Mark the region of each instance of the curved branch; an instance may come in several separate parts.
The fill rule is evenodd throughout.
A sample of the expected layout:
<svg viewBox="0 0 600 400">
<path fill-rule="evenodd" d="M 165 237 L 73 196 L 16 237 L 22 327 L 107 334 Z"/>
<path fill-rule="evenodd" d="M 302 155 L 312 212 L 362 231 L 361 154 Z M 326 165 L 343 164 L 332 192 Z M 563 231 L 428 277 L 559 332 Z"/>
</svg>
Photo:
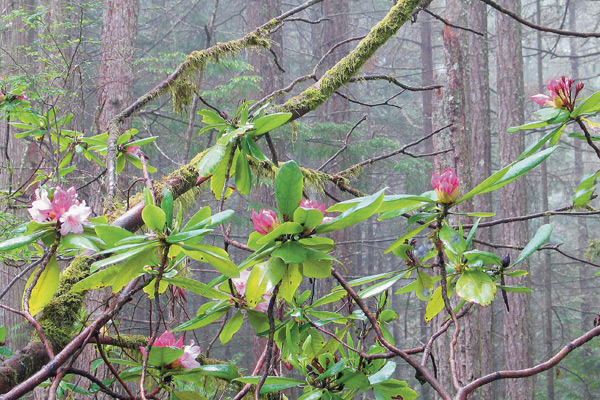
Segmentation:
<svg viewBox="0 0 600 400">
<path fill-rule="evenodd" d="M 600 336 L 600 325 L 587 332 L 583 335 L 564 346 L 561 351 L 545 362 L 537 365 L 533 367 L 520 370 L 501 371 L 497 371 L 475 380 L 462 388 L 457 395 L 457 400 L 466 400 L 468 395 L 478 388 L 491 382 L 502 379 L 517 378 L 523 378 L 533 376 L 545 371 L 555 366 L 561 361 L 570 353 L 575 349 L 581 346 L 595 337 Z"/>
</svg>

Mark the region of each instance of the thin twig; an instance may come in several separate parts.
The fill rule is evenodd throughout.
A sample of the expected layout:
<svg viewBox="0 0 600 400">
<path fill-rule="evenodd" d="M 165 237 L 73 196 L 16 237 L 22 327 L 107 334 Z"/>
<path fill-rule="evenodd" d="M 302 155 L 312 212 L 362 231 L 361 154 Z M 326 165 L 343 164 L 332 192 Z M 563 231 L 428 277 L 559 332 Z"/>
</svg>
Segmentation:
<svg viewBox="0 0 600 400">
<path fill-rule="evenodd" d="M 347 149 L 348 145 L 348 142 L 351 135 L 358 126 L 367 119 L 367 114 L 365 114 L 351 129 L 346 135 L 344 142 L 344 146 L 341 148 L 330 158 L 322 165 L 317 170 L 317 171 L 321 171 L 331 162 L 340 155 L 343 151 Z"/>
<path fill-rule="evenodd" d="M 485 36 L 484 34 L 480 32 L 467 27 L 465 27 L 454 24 L 446 19 L 434 13 L 428 9 L 423 9 L 423 11 L 440 21 L 446 25 L 457 29 L 467 31 L 483 37 Z"/>
</svg>

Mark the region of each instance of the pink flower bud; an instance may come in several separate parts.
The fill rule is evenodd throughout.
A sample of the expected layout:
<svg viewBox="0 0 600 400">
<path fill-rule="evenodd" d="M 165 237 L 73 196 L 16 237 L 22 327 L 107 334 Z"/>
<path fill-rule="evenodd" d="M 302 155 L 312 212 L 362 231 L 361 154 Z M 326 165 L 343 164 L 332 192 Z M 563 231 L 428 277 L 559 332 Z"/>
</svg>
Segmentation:
<svg viewBox="0 0 600 400">
<path fill-rule="evenodd" d="M 263 209 L 258 213 L 254 210 L 251 212 L 253 225 L 256 231 L 264 235 L 270 232 L 280 225 L 276 214 L 273 210 Z"/>
<path fill-rule="evenodd" d="M 439 176 L 432 172 L 431 183 L 437 194 L 439 201 L 445 204 L 449 204 L 455 202 L 458 197 L 460 184 L 457 176 L 453 169 L 449 168 L 442 172 Z"/>
<path fill-rule="evenodd" d="M 307 209 L 314 209 L 318 210 L 325 215 L 325 211 L 326 207 L 324 203 L 320 204 L 316 201 L 317 200 L 313 201 L 309 199 L 303 199 L 300 203 L 300 207 Z"/>
<path fill-rule="evenodd" d="M 201 351 L 200 347 L 195 345 L 192 339 L 189 346 L 184 346 L 184 340 L 183 336 L 176 340 L 174 334 L 166 330 L 163 334 L 156 339 L 152 346 L 153 347 L 172 347 L 180 349 L 184 348 L 184 354 L 168 366 L 171 368 L 184 368 L 188 369 L 200 367 L 202 365 L 195 359 L 200 355 Z M 144 357 L 146 355 L 145 348 L 141 346 L 139 348 Z"/>
</svg>

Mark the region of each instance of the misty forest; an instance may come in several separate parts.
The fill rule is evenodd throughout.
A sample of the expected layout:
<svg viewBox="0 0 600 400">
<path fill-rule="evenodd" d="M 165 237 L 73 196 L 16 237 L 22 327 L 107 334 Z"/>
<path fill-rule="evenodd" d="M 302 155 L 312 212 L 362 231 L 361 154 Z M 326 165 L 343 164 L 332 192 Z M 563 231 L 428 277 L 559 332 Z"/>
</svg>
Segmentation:
<svg viewBox="0 0 600 400">
<path fill-rule="evenodd" d="M 600 3 L 589 0 L 0 0 L 0 400 L 27 399 L 218 400 L 222 399 L 531 400 L 600 400 L 600 234 L 593 229 L 600 220 L 597 186 L 600 175 Z"/>
</svg>

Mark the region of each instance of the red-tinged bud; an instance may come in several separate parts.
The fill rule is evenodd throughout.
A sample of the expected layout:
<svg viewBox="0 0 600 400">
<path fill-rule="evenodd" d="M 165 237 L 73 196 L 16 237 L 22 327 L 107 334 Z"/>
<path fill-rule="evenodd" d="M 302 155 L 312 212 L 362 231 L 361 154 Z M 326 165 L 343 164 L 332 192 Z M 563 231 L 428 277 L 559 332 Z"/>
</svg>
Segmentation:
<svg viewBox="0 0 600 400">
<path fill-rule="evenodd" d="M 454 203 L 458 197 L 460 184 L 457 176 L 453 169 L 449 168 L 442 172 L 439 176 L 432 172 L 431 183 L 437 194 L 439 201 L 445 204 Z"/>
<path fill-rule="evenodd" d="M 258 213 L 254 210 L 252 210 L 252 219 L 253 225 L 256 231 L 264 235 L 270 232 L 280 225 L 276 214 L 273 210 L 263 209 Z"/>
<path fill-rule="evenodd" d="M 196 184 L 196 186 L 198 186 L 208 180 L 213 176 L 211 175 L 210 175 L 206 177 L 198 177 Z"/>
<path fill-rule="evenodd" d="M 294 368 L 293 367 L 289 362 L 283 361 L 284 366 L 290 371 Z"/>
<path fill-rule="evenodd" d="M 575 107 L 575 102 L 580 91 L 584 87 L 583 83 L 574 84 L 575 80 L 562 75 L 560 79 L 549 79 L 546 83 L 546 87 L 549 92 L 549 95 L 541 94 L 530 96 L 530 99 L 540 105 L 547 104 L 555 108 L 564 108 L 571 112 Z"/>
</svg>

